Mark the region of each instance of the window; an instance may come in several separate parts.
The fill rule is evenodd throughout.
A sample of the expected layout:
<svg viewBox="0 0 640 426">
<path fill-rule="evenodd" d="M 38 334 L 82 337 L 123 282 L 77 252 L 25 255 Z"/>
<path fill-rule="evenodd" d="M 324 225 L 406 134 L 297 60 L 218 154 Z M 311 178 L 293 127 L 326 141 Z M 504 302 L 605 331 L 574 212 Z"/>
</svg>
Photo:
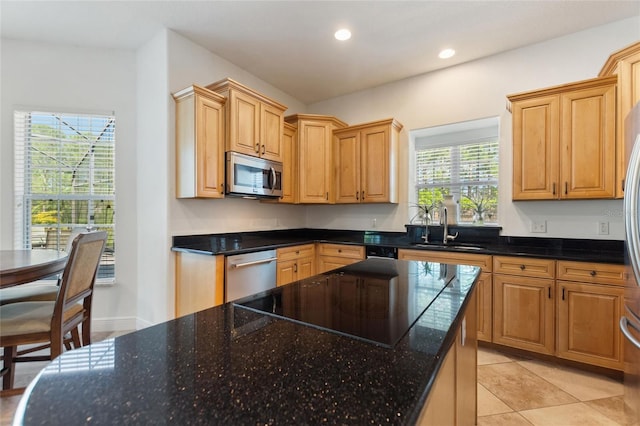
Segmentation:
<svg viewBox="0 0 640 426">
<path fill-rule="evenodd" d="M 446 195 L 452 195 L 459 203 L 457 222 L 464 224 L 498 223 L 498 163 L 499 159 L 498 134 L 498 118 L 489 118 L 419 130 L 414 133 L 415 149 L 415 167 L 416 201 L 419 206 L 426 206 L 430 209 L 432 223 L 439 221 L 439 207 Z"/>
<path fill-rule="evenodd" d="M 113 281 L 115 269 L 115 117 L 111 115 L 94 115 L 31 111 L 15 111 L 14 116 L 15 160 L 15 246 L 25 249 L 50 249 L 65 250 L 70 235 L 78 229 L 97 229 L 107 231 L 108 240 L 98 273 L 100 281 Z"/>
</svg>

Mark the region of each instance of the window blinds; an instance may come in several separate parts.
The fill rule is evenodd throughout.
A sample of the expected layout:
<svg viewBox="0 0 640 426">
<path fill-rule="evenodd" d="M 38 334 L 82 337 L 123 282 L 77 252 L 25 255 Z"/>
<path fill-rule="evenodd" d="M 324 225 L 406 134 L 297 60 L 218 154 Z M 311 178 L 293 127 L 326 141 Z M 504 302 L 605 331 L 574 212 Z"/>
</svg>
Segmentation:
<svg viewBox="0 0 640 426">
<path fill-rule="evenodd" d="M 115 116 L 109 115 L 69 114 L 36 111 L 14 111 L 15 160 L 15 188 L 16 203 L 15 220 L 16 247 L 31 248 L 50 248 L 64 250 L 70 233 L 77 228 L 95 228 L 108 231 L 109 239 L 101 267 L 101 276 L 112 276 L 114 259 L 115 171 Z"/>
</svg>

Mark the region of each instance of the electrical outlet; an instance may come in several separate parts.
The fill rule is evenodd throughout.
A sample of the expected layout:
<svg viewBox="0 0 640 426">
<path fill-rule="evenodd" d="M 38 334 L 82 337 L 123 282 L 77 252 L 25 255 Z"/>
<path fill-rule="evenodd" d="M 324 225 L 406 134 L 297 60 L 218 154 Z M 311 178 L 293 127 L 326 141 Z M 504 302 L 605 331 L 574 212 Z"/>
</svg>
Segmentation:
<svg viewBox="0 0 640 426">
<path fill-rule="evenodd" d="M 546 221 L 544 220 L 542 221 L 532 221 L 530 225 L 531 227 L 531 232 L 534 233 L 545 233 L 547 232 L 546 225 Z"/>
<path fill-rule="evenodd" d="M 375 228 L 376 228 L 377 224 L 377 219 L 375 218 L 373 219 L 372 220 L 372 227 Z"/>
<path fill-rule="evenodd" d="M 601 235 L 608 235 L 609 233 L 609 222 L 599 222 L 598 225 L 598 234 Z"/>
</svg>

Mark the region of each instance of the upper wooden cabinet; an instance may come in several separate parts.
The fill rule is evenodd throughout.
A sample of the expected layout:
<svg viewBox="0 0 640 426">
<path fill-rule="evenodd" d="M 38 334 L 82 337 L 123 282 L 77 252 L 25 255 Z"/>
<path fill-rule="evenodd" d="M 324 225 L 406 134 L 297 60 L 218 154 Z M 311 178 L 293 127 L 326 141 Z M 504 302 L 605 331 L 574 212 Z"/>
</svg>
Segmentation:
<svg viewBox="0 0 640 426">
<path fill-rule="evenodd" d="M 628 136 L 625 132 L 625 120 L 633 106 L 640 102 L 640 41 L 625 48 L 613 53 L 603 67 L 599 75 L 601 77 L 617 75 L 618 79 L 617 94 L 617 129 L 616 133 L 617 151 L 617 159 L 616 198 L 622 198 L 624 194 L 624 181 L 626 176 L 627 162 L 626 150 L 631 148 L 628 146 L 632 141 L 627 140 Z"/>
<path fill-rule="evenodd" d="M 209 85 L 206 88 L 227 97 L 228 99 L 225 109 L 227 123 L 226 130 L 226 150 L 238 152 L 280 162 L 284 161 L 282 152 L 283 118 L 287 107 L 231 79 L 228 78 Z"/>
<path fill-rule="evenodd" d="M 550 88 L 507 96 L 512 103 L 513 123 L 513 200 L 532 200 L 610 198 L 615 197 L 616 155 L 616 76 L 588 80 Z"/>
<path fill-rule="evenodd" d="M 296 137 L 297 161 L 295 165 L 297 176 L 297 191 L 299 203 L 318 204 L 330 204 L 334 202 L 335 196 L 332 186 L 333 182 L 332 171 L 332 141 L 334 129 L 344 128 L 348 125 L 337 118 L 330 116 L 303 114 L 296 114 L 285 118 L 286 122 L 296 126 L 297 130 Z"/>
<path fill-rule="evenodd" d="M 222 96 L 199 86 L 193 85 L 173 94 L 176 104 L 176 198 L 220 198 L 224 197 L 224 119 L 223 106 L 227 100 Z"/>
<path fill-rule="evenodd" d="M 282 188 L 283 196 L 277 201 L 280 203 L 289 203 L 294 204 L 298 202 L 297 154 L 297 130 L 295 126 L 285 122 L 283 134 L 283 147 L 282 151 L 283 155 Z"/>
<path fill-rule="evenodd" d="M 388 119 L 349 127 L 334 131 L 334 154 L 333 159 L 335 171 L 335 203 L 398 203 L 398 141 L 402 125 L 393 119 Z"/>
</svg>

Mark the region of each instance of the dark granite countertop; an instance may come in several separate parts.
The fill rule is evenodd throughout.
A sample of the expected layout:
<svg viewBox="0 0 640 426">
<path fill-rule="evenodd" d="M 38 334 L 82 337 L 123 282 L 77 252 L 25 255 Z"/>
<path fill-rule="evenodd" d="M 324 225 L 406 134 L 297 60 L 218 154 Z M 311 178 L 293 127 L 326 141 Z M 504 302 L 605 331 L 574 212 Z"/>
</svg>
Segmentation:
<svg viewBox="0 0 640 426">
<path fill-rule="evenodd" d="M 413 424 L 417 419 L 444 356 L 450 347 L 479 272 L 476 267 L 377 259 L 368 260 L 237 301 L 189 315 L 132 333 L 65 353 L 48 365 L 30 385 L 20 403 L 16 419 L 27 424 L 303 424 Z M 260 309 L 266 299 L 278 296 L 281 310 L 267 314 Z M 297 317 L 293 321 L 277 315 L 281 315 Z M 317 323 L 306 326 L 298 321 Z"/>
<path fill-rule="evenodd" d="M 500 227 L 450 226 L 450 233 L 459 233 L 459 237 L 451 244 L 444 246 L 435 244 L 428 247 L 418 246 L 421 234 L 416 234 L 416 230 L 423 232 L 424 227 L 407 225 L 407 232 L 382 232 L 315 229 L 301 229 L 183 236 L 174 236 L 172 250 L 213 255 L 229 255 L 277 248 L 301 244 L 319 242 L 395 247 L 405 249 L 431 250 L 498 255 L 520 256 L 620 264 L 624 264 L 624 240 L 604 240 L 520 237 L 499 236 Z M 437 242 L 442 240 L 442 227 L 430 226 L 430 241 Z M 475 245 L 474 249 L 468 248 Z"/>
</svg>

